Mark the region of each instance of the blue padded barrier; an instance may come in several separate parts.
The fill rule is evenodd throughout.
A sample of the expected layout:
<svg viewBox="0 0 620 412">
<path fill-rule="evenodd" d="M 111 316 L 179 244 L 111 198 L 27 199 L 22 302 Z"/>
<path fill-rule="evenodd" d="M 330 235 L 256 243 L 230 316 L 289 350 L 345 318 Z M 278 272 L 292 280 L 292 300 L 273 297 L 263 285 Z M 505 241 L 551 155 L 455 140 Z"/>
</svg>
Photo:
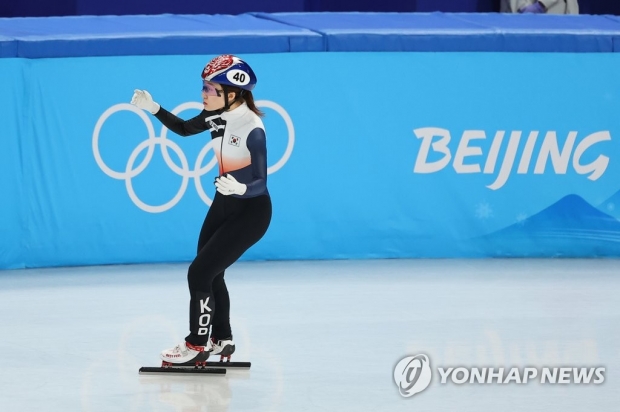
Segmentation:
<svg viewBox="0 0 620 412">
<path fill-rule="evenodd" d="M 460 20 L 481 25 L 494 30 L 502 39 L 502 46 L 501 51 L 516 52 L 614 52 L 614 43 L 620 39 L 620 22 L 611 21 L 604 16 L 576 15 L 530 15 L 508 14 L 480 14 L 472 15 L 464 13 L 453 15 Z"/>
<path fill-rule="evenodd" d="M 617 16 L 607 15 L 605 17 L 610 20 L 617 24 L 620 24 L 620 17 Z M 619 39 L 615 39 L 614 44 L 614 52 L 616 52 L 620 51 L 620 41 Z"/>
<path fill-rule="evenodd" d="M 0 58 L 5 57 L 17 57 L 17 43 L 15 39 L 11 37 L 0 35 Z"/>
<path fill-rule="evenodd" d="M 260 79 L 255 92 L 257 105 L 265 110 L 270 173 L 268 183 L 274 206 L 273 220 L 267 235 L 243 257 L 247 259 L 313 259 L 399 257 L 567 256 L 575 257 L 620 256 L 620 118 L 617 114 L 620 103 L 620 54 L 614 53 L 288 53 L 244 55 Z M 115 57 L 48 59 L 0 59 L 0 108 L 5 125 L 0 131 L 0 268 L 192 260 L 201 223 L 215 191 L 213 182 L 218 173 L 209 134 L 185 138 L 166 131 L 155 117 L 128 104 L 134 88 L 146 88 L 161 105 L 187 119 L 201 109 L 199 72 L 209 56 L 119 56 Z M 398 93 L 406 98 L 405 104 L 385 104 L 377 97 L 391 79 L 398 79 Z M 541 67 L 553 75 L 524 76 Z M 339 98 L 325 98 L 337 89 Z M 84 89 L 96 98 L 84 98 Z"/>
<path fill-rule="evenodd" d="M 326 36 L 327 51 L 467 51 L 552 52 L 614 52 L 614 42 L 620 37 L 620 23 L 601 16 L 521 15 L 517 14 L 419 13 L 277 13 L 273 14 L 257 13 L 255 15 L 267 19 L 313 30 Z"/>
<path fill-rule="evenodd" d="M 98 16 L 0 19 L 0 56 L 33 58 L 135 55 L 183 55 L 231 53 L 263 53 L 329 51 L 432 51 L 583 52 L 615 52 L 620 36 L 620 19 L 608 16 L 581 16 L 438 13 L 256 13 L 236 16 L 224 15 Z"/>
<path fill-rule="evenodd" d="M 327 51 L 484 51 L 501 49 L 500 39 L 493 30 L 468 22 L 456 19 L 451 14 L 437 13 L 344 13 L 282 13 L 270 14 L 260 13 L 254 14 L 263 18 L 300 27 L 304 27 L 324 35 L 326 39 Z"/>
<path fill-rule="evenodd" d="M 324 49 L 322 36 L 308 30 L 246 15 L 160 15 L 156 16 L 98 16 L 0 19 L 0 35 L 14 38 L 17 43 L 16 57 L 33 58 L 104 56 L 116 55 L 185 55 L 231 53 L 272 53 L 298 51 L 320 51 Z"/>
<path fill-rule="evenodd" d="M 106 1 L 94 0 L 76 0 L 76 15 L 124 15 L 147 14 L 152 15 L 168 13 L 175 14 L 231 14 L 235 15 L 253 11 L 276 12 L 288 12 L 303 11 L 305 0 L 244 0 L 228 1 L 182 0 L 150 0 L 146 2 L 142 0 L 110 0 Z M 22 1 L 37 2 L 41 0 L 19 0 Z"/>
<path fill-rule="evenodd" d="M 22 152 L 29 135 L 29 128 L 24 125 L 25 112 L 24 97 L 25 83 L 23 61 L 16 59 L 0 59 L 0 110 L 3 126 L 0 130 L 0 141 L 2 145 L 0 152 L 0 268 L 23 267 L 24 263 L 23 241 L 26 233 L 24 226 L 24 188 L 26 184 L 23 174 Z"/>
</svg>

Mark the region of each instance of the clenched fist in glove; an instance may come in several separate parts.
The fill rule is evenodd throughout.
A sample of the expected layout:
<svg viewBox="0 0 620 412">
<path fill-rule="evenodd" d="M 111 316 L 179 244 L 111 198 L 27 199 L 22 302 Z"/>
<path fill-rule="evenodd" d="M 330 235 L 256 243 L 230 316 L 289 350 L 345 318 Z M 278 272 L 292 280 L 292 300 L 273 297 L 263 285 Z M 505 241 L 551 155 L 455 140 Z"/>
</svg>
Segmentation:
<svg viewBox="0 0 620 412">
<path fill-rule="evenodd" d="M 230 195 L 234 194 L 238 195 L 242 195 L 246 192 L 247 188 L 246 184 L 239 183 L 230 173 L 215 179 L 215 184 L 217 191 L 224 195 Z"/>
<path fill-rule="evenodd" d="M 161 107 L 158 103 L 154 102 L 152 97 L 148 91 L 144 90 L 140 90 L 136 89 L 130 103 L 141 109 L 146 110 L 153 114 L 157 113 Z"/>
</svg>

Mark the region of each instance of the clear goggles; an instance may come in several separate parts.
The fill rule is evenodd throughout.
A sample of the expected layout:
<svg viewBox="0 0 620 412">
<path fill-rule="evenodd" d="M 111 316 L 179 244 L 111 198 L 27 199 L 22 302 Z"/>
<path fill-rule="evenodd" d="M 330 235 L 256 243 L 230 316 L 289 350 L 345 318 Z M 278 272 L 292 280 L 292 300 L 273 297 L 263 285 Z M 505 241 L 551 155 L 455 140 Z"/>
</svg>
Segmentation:
<svg viewBox="0 0 620 412">
<path fill-rule="evenodd" d="M 211 96 L 221 96 L 224 90 L 218 89 L 213 85 L 207 82 L 208 81 L 203 81 L 203 85 L 202 90 L 206 95 Z"/>
</svg>

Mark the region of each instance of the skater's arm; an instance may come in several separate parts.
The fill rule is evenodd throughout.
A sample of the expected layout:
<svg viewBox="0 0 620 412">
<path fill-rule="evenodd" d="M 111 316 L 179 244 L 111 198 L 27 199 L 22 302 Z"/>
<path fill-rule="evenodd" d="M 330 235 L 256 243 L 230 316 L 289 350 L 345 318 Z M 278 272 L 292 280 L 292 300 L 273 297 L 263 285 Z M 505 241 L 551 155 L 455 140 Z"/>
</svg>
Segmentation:
<svg viewBox="0 0 620 412">
<path fill-rule="evenodd" d="M 168 129 L 182 136 L 187 136 L 199 133 L 210 128 L 206 121 L 210 113 L 204 110 L 197 116 L 186 121 L 169 112 L 154 101 L 149 91 L 136 89 L 132 98 L 131 103 L 137 107 L 148 111 L 161 121 Z"/>
<path fill-rule="evenodd" d="M 154 114 L 157 119 L 161 121 L 162 124 L 175 133 L 182 136 L 190 136 L 205 131 L 210 127 L 206 119 L 210 114 L 204 109 L 200 114 L 193 118 L 188 120 L 184 120 L 169 112 L 160 105 L 160 109 Z"/>
<path fill-rule="evenodd" d="M 251 156 L 252 181 L 246 184 L 247 189 L 243 196 L 246 197 L 251 197 L 263 193 L 266 189 L 267 173 L 266 138 L 264 130 L 261 128 L 256 128 L 248 135 L 247 142 L 247 146 Z"/>
</svg>

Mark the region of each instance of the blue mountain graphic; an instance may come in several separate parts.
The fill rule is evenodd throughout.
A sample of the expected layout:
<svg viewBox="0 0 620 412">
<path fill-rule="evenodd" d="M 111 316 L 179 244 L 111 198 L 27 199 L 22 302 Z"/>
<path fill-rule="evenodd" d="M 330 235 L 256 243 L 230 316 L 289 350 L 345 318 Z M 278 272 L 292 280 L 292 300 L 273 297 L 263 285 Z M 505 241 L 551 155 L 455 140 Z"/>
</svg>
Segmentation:
<svg viewBox="0 0 620 412">
<path fill-rule="evenodd" d="M 617 218 L 620 218 L 620 190 L 614 194 L 598 206 L 599 210 L 609 214 Z"/>
<path fill-rule="evenodd" d="M 519 223 L 514 224 L 498 231 L 474 239 L 476 246 L 490 251 L 493 256 L 512 256 L 545 257 L 556 256 L 577 257 L 620 256 L 620 221 L 592 206 L 579 196 L 572 194 L 565 197 L 549 207 Z"/>
</svg>

